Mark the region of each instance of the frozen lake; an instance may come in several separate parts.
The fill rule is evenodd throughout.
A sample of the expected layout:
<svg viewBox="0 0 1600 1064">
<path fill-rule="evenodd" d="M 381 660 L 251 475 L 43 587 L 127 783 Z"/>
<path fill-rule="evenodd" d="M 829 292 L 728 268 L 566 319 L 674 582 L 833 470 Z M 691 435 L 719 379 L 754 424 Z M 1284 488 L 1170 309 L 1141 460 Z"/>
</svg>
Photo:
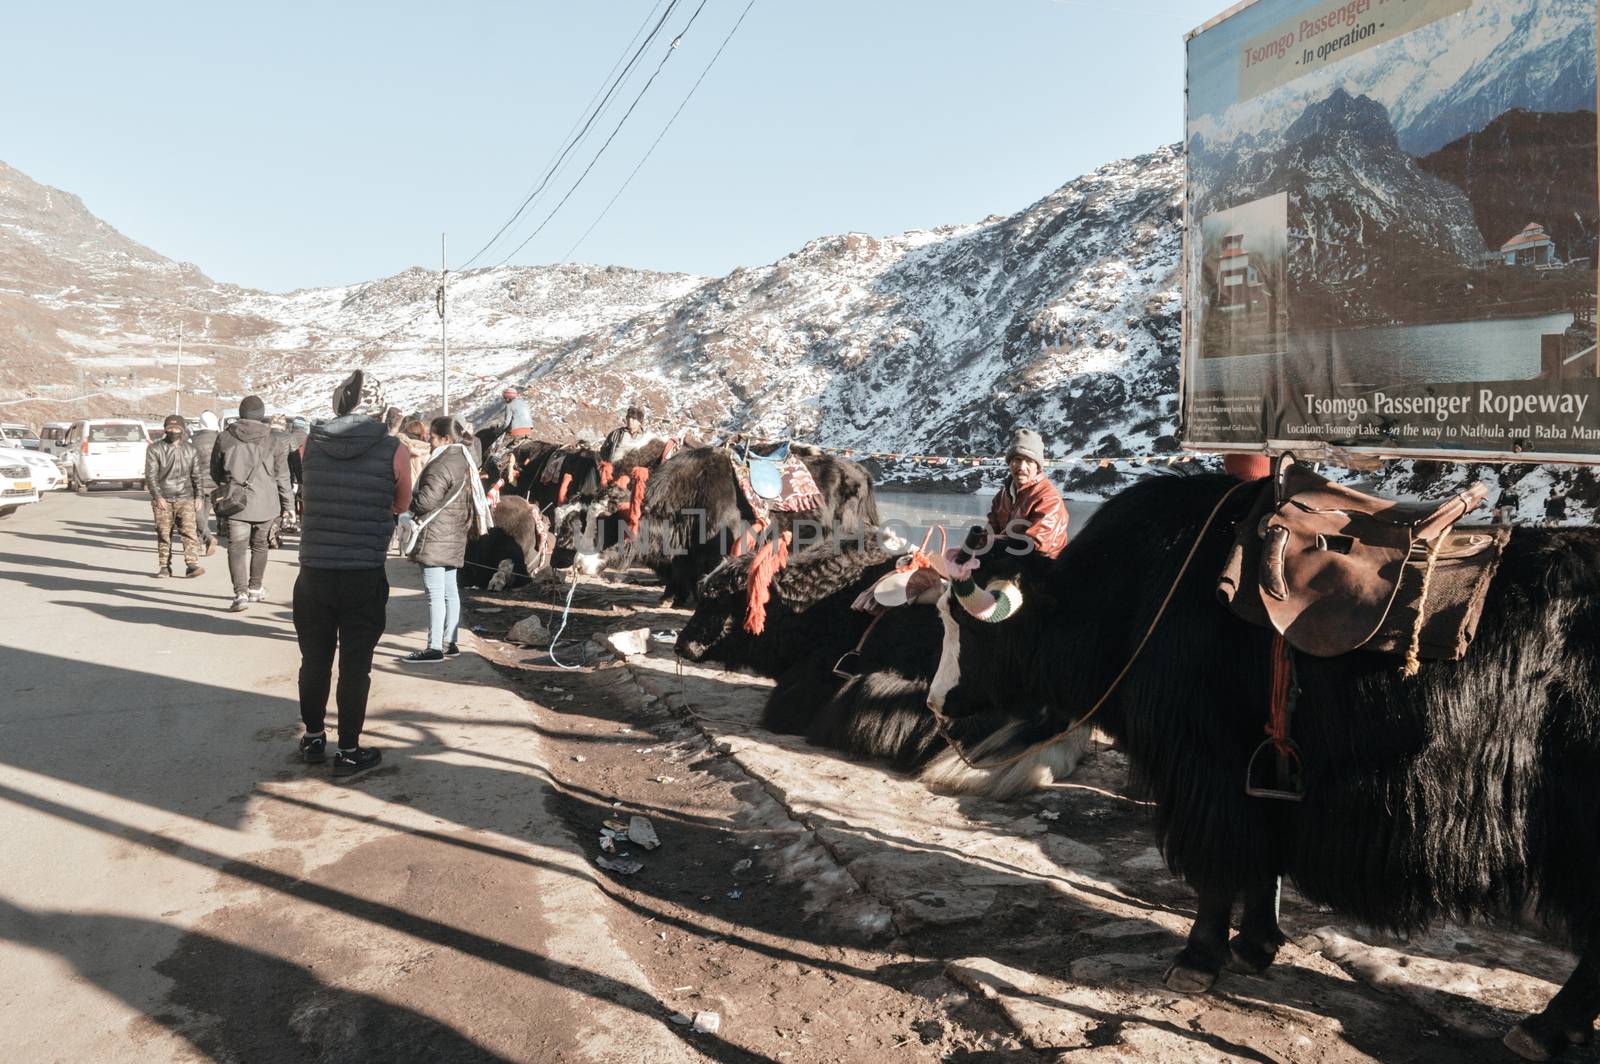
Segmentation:
<svg viewBox="0 0 1600 1064">
<path fill-rule="evenodd" d="M 877 496 L 880 519 L 885 523 L 895 522 L 896 531 L 918 545 L 929 528 L 936 525 L 944 525 L 952 542 L 959 542 L 969 525 L 984 522 L 994 493 L 990 491 L 966 494 L 878 489 Z M 1069 532 L 1080 530 L 1103 500 L 1069 498 L 1065 499 L 1069 514 Z"/>
</svg>

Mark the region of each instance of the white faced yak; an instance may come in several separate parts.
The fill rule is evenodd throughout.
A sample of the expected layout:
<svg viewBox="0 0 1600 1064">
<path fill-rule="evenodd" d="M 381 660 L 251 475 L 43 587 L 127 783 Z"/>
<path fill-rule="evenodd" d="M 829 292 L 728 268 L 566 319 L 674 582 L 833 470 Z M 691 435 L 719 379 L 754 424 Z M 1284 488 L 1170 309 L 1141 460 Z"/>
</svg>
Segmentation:
<svg viewBox="0 0 1600 1064">
<path fill-rule="evenodd" d="M 1510 537 L 1473 643 L 1462 660 L 1424 662 L 1416 676 L 1403 677 L 1394 658 L 1360 651 L 1326 659 L 1297 654 L 1292 736 L 1303 758 L 1303 802 L 1247 797 L 1248 760 L 1261 741 L 1268 711 L 1270 630 L 1245 623 L 1220 604 L 1214 590 L 1238 521 L 1252 503 L 1247 489 L 1230 499 L 1200 545 L 1153 636 L 1093 723 L 1116 738 L 1155 805 L 1154 828 L 1169 867 L 1198 891 L 1198 919 L 1165 979 L 1173 991 L 1204 992 L 1227 964 L 1256 972 L 1268 967 L 1284 939 L 1277 924 L 1275 882 L 1287 875 L 1303 895 L 1373 926 L 1405 934 L 1441 919 L 1513 919 L 1529 911 L 1576 949 L 1581 963 L 1547 1008 L 1507 1034 L 1508 1047 L 1539 1061 L 1589 1037 L 1600 1001 L 1600 640 L 1600 533 L 1593 529 L 1519 529 Z M 1006 602 L 983 622 L 948 595 L 939 602 L 948 633 L 929 704 L 955 714 L 973 690 L 1026 707 L 1045 705 L 1056 735 L 1082 718 L 1129 663 L 1213 508 L 1237 482 L 1222 475 L 1151 478 L 1110 499 L 1055 561 L 995 553 L 983 559 L 974 579 L 991 593 L 974 603 Z M 1231 911 L 1242 901 L 1242 918 L 1230 947 Z"/>
<path fill-rule="evenodd" d="M 756 518 L 736 484 L 729 453 L 724 448 L 707 446 L 677 450 L 650 476 L 640 510 L 638 534 L 627 546 L 604 551 L 594 542 L 579 547 L 578 565 L 591 574 L 630 551 L 634 561 L 654 568 L 667 586 L 663 601 L 692 608 L 699 580 L 722 561 Z M 804 462 L 824 500 L 819 510 L 810 514 L 772 512 L 772 528 L 794 532 L 796 550 L 843 535 L 855 535 L 879 524 L 872 480 L 859 464 L 797 444 L 790 451 Z"/>
<path fill-rule="evenodd" d="M 919 778 L 940 789 L 1007 799 L 1071 774 L 1087 745 L 1087 733 L 998 772 L 973 772 L 947 747 L 926 707 L 928 684 L 938 663 L 942 626 L 931 604 L 914 602 L 887 611 L 877 621 L 851 604 L 895 568 L 897 554 L 884 551 L 870 535 L 867 543 L 840 540 L 797 553 L 773 579 L 761 635 L 750 634 L 744 623 L 749 599 L 750 556 L 728 559 L 701 582 L 699 604 L 678 637 L 677 652 L 689 661 L 718 662 L 772 678 L 777 682 L 764 708 L 763 725 L 776 733 L 803 735 L 815 745 L 886 760 L 902 771 L 920 770 Z M 951 729 L 963 744 L 981 750 L 1007 745 L 1018 730 L 1038 731 L 1038 724 L 973 703 Z M 843 657 L 858 649 L 846 680 L 833 672 Z"/>
<path fill-rule="evenodd" d="M 576 492 L 572 492 L 552 511 L 552 522 L 557 538 L 558 567 L 565 568 L 580 550 L 591 561 L 587 568 L 591 576 L 597 570 L 591 559 L 618 549 L 629 533 L 629 512 L 640 503 L 650 479 L 673 447 L 671 440 L 653 437 L 619 458 L 603 471 L 603 463 L 596 462 L 597 475 L 592 481 L 585 479 Z"/>
</svg>

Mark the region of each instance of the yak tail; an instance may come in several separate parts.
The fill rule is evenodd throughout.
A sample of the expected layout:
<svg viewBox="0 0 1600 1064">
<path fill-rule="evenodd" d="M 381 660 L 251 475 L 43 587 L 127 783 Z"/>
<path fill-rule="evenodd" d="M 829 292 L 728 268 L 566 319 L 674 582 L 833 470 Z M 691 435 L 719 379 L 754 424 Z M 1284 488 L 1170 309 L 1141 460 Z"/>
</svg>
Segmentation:
<svg viewBox="0 0 1600 1064">
<path fill-rule="evenodd" d="M 981 766 L 989 762 L 1001 762 L 1053 736 L 1060 726 L 1043 715 L 1029 720 L 1011 720 L 982 738 L 974 739 L 971 727 L 957 727 L 955 736 L 962 741 L 967 760 L 946 746 L 919 774 L 919 778 L 932 789 L 959 794 L 976 794 L 995 799 L 1015 798 L 1070 776 L 1090 747 L 1092 728 L 1079 728 L 1022 760 L 993 769 L 973 768 L 968 762 Z"/>
</svg>

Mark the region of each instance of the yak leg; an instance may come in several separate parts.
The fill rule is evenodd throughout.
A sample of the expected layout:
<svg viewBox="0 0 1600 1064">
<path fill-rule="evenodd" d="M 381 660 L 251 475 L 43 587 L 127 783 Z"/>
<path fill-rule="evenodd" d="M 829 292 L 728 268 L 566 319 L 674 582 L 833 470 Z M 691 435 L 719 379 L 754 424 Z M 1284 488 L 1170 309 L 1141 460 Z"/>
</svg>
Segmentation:
<svg viewBox="0 0 1600 1064">
<path fill-rule="evenodd" d="M 1600 946 L 1592 937 L 1575 970 L 1544 1011 L 1525 1019 L 1505 1037 L 1504 1044 L 1513 1051 L 1529 1061 L 1546 1061 L 1570 1044 L 1587 1044 L 1592 1036 L 1594 1023 L 1600 1012 Z"/>
<path fill-rule="evenodd" d="M 1233 905 L 1237 890 L 1209 887 L 1200 890 L 1197 916 L 1186 945 L 1164 976 L 1164 984 L 1173 991 L 1188 994 L 1204 993 L 1211 988 L 1229 955 L 1228 940 Z"/>
<path fill-rule="evenodd" d="M 1229 967 L 1236 971 L 1255 973 L 1263 972 L 1274 960 L 1278 949 L 1287 941 L 1278 924 L 1281 881 L 1280 877 L 1273 877 L 1263 884 L 1246 889 L 1239 933 L 1232 940 Z"/>
</svg>

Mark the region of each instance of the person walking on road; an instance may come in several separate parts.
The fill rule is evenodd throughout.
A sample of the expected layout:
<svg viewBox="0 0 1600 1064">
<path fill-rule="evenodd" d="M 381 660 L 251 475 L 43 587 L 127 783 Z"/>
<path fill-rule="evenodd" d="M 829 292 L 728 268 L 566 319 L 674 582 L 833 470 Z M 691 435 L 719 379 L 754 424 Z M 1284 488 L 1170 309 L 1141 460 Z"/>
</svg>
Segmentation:
<svg viewBox="0 0 1600 1064">
<path fill-rule="evenodd" d="M 172 534 L 176 527 L 181 537 L 187 578 L 199 577 L 205 570 L 198 564 L 197 503 L 201 490 L 201 477 L 196 449 L 185 439 L 186 425 L 179 415 L 166 417 L 163 438 L 146 449 L 145 482 L 151 497 L 157 537 L 158 577 L 172 577 Z"/>
<path fill-rule="evenodd" d="M 429 606 L 429 627 L 427 647 L 400 657 L 401 662 L 411 664 L 437 662 L 459 653 L 457 642 L 460 608 L 457 574 L 463 564 L 469 534 L 475 523 L 486 519 L 487 506 L 475 465 L 466 446 L 455 439 L 455 427 L 448 416 L 433 419 L 430 430 L 433 450 L 415 484 L 411 506 L 400 522 L 407 555 L 420 566 Z M 479 532 L 487 530 L 479 523 Z"/>
<path fill-rule="evenodd" d="M 210 556 L 215 553 L 218 532 L 222 530 L 223 522 L 219 519 L 217 532 L 212 531 L 211 522 L 213 507 L 212 496 L 217 487 L 210 474 L 210 460 L 218 435 L 219 423 L 216 413 L 206 409 L 199 416 L 201 429 L 193 433 L 190 441 L 195 450 L 200 473 L 200 494 L 196 501 L 197 513 L 197 527 L 204 554 Z"/>
<path fill-rule="evenodd" d="M 299 699 L 305 732 L 298 746 L 307 763 L 320 763 L 327 758 L 325 723 L 336 651 L 340 667 L 337 690 L 338 744 L 332 771 L 337 776 L 353 775 L 381 762 L 381 750 L 359 745 L 369 697 L 372 657 L 385 628 L 389 586 L 384 568 L 396 516 L 409 510 L 412 499 L 409 453 L 385 428 L 379 387 L 358 370 L 334 391 L 334 419 L 314 423 L 302 455 L 302 530 L 299 543 L 300 571 L 293 592 L 293 619 L 300 650 Z"/>
<path fill-rule="evenodd" d="M 210 475 L 218 486 L 213 498 L 218 515 L 226 519 L 229 564 L 234 594 L 231 612 L 243 612 L 250 603 L 265 600 L 264 576 L 269 555 L 268 536 L 273 521 L 293 512 L 293 501 L 285 452 L 277 443 L 265 418 L 265 404 L 259 396 L 247 396 L 239 406 L 239 419 L 220 433 L 210 460 Z"/>
</svg>

